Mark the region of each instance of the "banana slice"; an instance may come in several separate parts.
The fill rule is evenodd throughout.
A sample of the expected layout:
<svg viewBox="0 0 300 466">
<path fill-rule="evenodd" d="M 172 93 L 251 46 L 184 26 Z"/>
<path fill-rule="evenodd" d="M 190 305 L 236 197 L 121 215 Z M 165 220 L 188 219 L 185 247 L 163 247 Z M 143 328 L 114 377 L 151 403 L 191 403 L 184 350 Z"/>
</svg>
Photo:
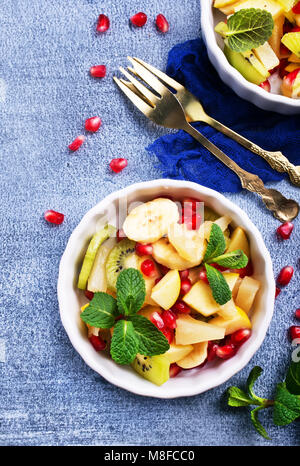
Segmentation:
<svg viewBox="0 0 300 466">
<path fill-rule="evenodd" d="M 206 247 L 204 239 L 204 230 L 202 226 L 197 230 L 189 230 L 185 224 L 180 224 L 176 223 L 169 226 L 168 235 L 169 240 L 176 250 L 181 257 L 189 261 L 197 261 L 199 264 L 203 259 Z"/>
<path fill-rule="evenodd" d="M 151 243 L 157 241 L 164 236 L 168 232 L 168 228 L 170 224 L 178 222 L 179 218 L 179 212 L 176 203 L 166 198 L 158 198 L 141 205 L 140 205 L 132 210 L 125 220 L 123 227 L 124 232 L 128 238 L 138 242 Z"/>
<path fill-rule="evenodd" d="M 199 265 L 199 260 L 189 261 L 180 256 L 176 250 L 166 237 L 159 240 L 152 244 L 153 248 L 153 252 L 152 254 L 154 258 L 158 263 L 163 265 L 171 269 L 184 270 Z"/>
<path fill-rule="evenodd" d="M 203 363 L 207 356 L 207 352 L 208 342 L 200 342 L 202 343 L 197 343 L 193 345 L 193 350 L 182 359 L 179 361 L 177 361 L 177 365 L 182 368 L 186 369 L 190 369 L 195 367 L 198 366 Z"/>
</svg>

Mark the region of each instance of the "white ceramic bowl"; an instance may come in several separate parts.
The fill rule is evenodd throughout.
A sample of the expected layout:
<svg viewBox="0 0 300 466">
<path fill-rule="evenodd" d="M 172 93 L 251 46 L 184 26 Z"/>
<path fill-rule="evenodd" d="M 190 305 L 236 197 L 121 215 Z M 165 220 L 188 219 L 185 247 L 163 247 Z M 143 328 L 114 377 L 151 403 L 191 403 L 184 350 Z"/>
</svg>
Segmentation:
<svg viewBox="0 0 300 466">
<path fill-rule="evenodd" d="M 245 366 L 260 346 L 265 336 L 273 313 L 275 288 L 271 259 L 258 230 L 242 210 L 222 195 L 215 191 L 192 182 L 163 179 L 135 184 L 109 195 L 87 213 L 71 235 L 60 263 L 58 285 L 58 298 L 62 323 L 74 347 L 89 366 L 113 384 L 140 395 L 162 398 L 171 398 L 195 395 L 219 385 L 226 381 Z M 117 206 L 119 199 L 126 199 L 130 202 L 150 200 L 161 195 L 170 195 L 179 200 L 186 196 L 192 196 L 202 200 L 221 215 L 228 214 L 232 218 L 235 225 L 240 225 L 245 229 L 250 240 L 251 254 L 255 270 L 255 277 L 261 281 L 262 286 L 256 299 L 253 317 L 253 332 L 249 340 L 243 345 L 232 359 L 209 364 L 200 370 L 183 371 L 175 378 L 171 379 L 159 387 L 147 381 L 134 372 L 132 368 L 118 365 L 106 355 L 95 351 L 87 338 L 86 328 L 80 318 L 80 307 L 87 302 L 83 292 L 77 289 L 76 285 L 80 268 L 85 251 L 91 236 L 95 233 L 97 225 L 110 205 Z M 111 218 L 107 218 L 111 224 L 115 221 Z"/>
<path fill-rule="evenodd" d="M 267 92 L 258 86 L 248 81 L 233 67 L 228 62 L 223 52 L 224 42 L 222 38 L 214 30 L 215 25 L 220 21 L 224 20 L 224 15 L 216 9 L 212 7 L 212 0 L 201 0 L 201 28 L 202 36 L 206 45 L 209 58 L 211 62 L 216 69 L 221 79 L 241 97 L 251 102 L 260 108 L 267 110 L 289 115 L 300 113 L 300 99 L 294 99 L 286 97 L 282 95 Z"/>
</svg>

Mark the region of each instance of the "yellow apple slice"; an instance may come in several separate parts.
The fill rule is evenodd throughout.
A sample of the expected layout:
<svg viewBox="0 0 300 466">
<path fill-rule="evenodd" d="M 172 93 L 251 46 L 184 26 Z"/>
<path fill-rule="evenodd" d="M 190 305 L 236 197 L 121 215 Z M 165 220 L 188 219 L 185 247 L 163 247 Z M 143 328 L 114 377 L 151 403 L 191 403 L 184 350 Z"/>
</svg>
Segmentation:
<svg viewBox="0 0 300 466">
<path fill-rule="evenodd" d="M 193 345 L 177 345 L 171 342 L 169 350 L 165 353 L 165 355 L 171 364 L 176 362 L 184 358 L 190 353 L 193 351 Z"/>
<path fill-rule="evenodd" d="M 170 225 L 168 232 L 168 237 L 170 242 L 177 251 L 180 256 L 189 261 L 196 261 L 200 263 L 204 257 L 205 249 L 203 229 L 201 227 L 197 230 L 189 230 L 185 224 L 173 223 L 175 224 Z"/>
<path fill-rule="evenodd" d="M 242 281 L 239 287 L 237 295 L 235 301 L 237 306 L 242 306 L 246 313 L 250 311 L 252 307 L 257 293 L 260 287 L 260 283 L 259 281 L 248 276 L 245 276 Z"/>
<path fill-rule="evenodd" d="M 199 265 L 199 261 L 193 260 L 195 261 L 189 261 L 181 257 L 176 250 L 169 241 L 168 238 L 161 238 L 160 240 L 152 244 L 153 248 L 153 252 L 152 254 L 154 259 L 160 264 L 164 265 L 170 269 L 183 270 Z"/>
<path fill-rule="evenodd" d="M 226 303 L 223 305 L 221 305 L 219 310 L 218 311 L 218 315 L 222 316 L 225 319 L 230 319 L 235 313 L 235 304 L 232 298 L 231 300 Z M 223 275 L 231 291 L 234 289 L 236 283 L 239 278 L 239 274 L 237 273 L 231 273 L 227 272 L 229 273 L 223 273 Z"/>
<path fill-rule="evenodd" d="M 276 54 L 268 42 L 265 42 L 264 44 L 254 49 L 254 53 L 256 56 L 265 67 L 267 70 L 271 70 L 277 66 L 279 65 L 279 60 Z"/>
<path fill-rule="evenodd" d="M 193 351 L 191 352 L 181 360 L 177 361 L 177 365 L 182 368 L 186 369 L 190 369 L 198 366 L 204 362 L 207 356 L 207 352 L 208 342 L 200 342 L 202 343 L 198 343 L 194 344 Z"/>
<path fill-rule="evenodd" d="M 225 329 L 225 335 L 229 335 L 242 328 L 246 328 L 251 329 L 252 325 L 245 311 L 240 308 L 236 306 L 236 310 L 235 314 L 229 319 L 225 319 L 221 316 L 215 317 L 210 320 L 211 325 Z"/>
<path fill-rule="evenodd" d="M 171 308 L 177 300 L 180 293 L 181 282 L 180 277 L 178 270 L 171 270 L 152 288 L 151 299 L 153 300 L 161 307 L 166 310 Z"/>
<path fill-rule="evenodd" d="M 221 339 L 225 336 L 225 329 L 208 323 L 197 320 L 193 318 L 188 315 L 183 314 L 179 314 L 179 316 L 177 319 L 177 325 L 175 333 L 175 338 L 176 344 L 181 345 L 185 345 Z"/>
<path fill-rule="evenodd" d="M 241 227 L 237 227 L 232 234 L 229 245 L 226 252 L 230 252 L 235 250 L 240 249 L 245 253 L 248 258 L 250 257 L 250 249 L 248 240 L 245 232 Z"/>
<path fill-rule="evenodd" d="M 232 219 L 228 216 L 221 216 L 223 217 L 219 217 L 217 220 L 213 221 L 205 221 L 203 224 L 204 232 L 204 236 L 206 240 L 209 240 L 210 233 L 212 224 L 214 223 L 218 225 L 224 233 L 230 223 L 231 223 Z"/>
<path fill-rule="evenodd" d="M 202 280 L 200 280 L 194 284 L 190 290 L 182 299 L 187 304 L 195 310 L 200 313 L 206 317 L 211 315 L 215 313 L 220 309 L 220 305 L 214 300 L 210 286 Z"/>
<path fill-rule="evenodd" d="M 268 41 L 274 52 L 279 59 L 280 56 L 280 51 L 281 39 L 283 35 L 283 26 L 285 21 L 285 17 L 284 15 L 280 15 L 275 21 L 274 19 L 274 26 L 271 37 L 270 37 Z"/>
<path fill-rule="evenodd" d="M 242 9 L 247 9 L 252 8 L 265 10 L 272 14 L 274 20 L 279 16 L 282 14 L 283 10 L 281 6 L 279 4 L 272 0 L 245 0 L 238 4 L 234 9 L 235 13 L 236 12 Z"/>
</svg>

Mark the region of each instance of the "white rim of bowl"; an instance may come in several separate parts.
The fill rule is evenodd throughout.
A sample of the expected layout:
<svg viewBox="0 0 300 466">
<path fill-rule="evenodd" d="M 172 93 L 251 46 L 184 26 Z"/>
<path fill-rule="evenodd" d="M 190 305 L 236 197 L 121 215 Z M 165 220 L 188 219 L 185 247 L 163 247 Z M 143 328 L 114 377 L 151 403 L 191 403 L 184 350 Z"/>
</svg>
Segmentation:
<svg viewBox="0 0 300 466">
<path fill-rule="evenodd" d="M 136 183 L 114 192 L 110 194 L 103 199 L 95 206 L 86 213 L 78 225 L 73 231 L 69 239 L 59 265 L 59 274 L 57 288 L 60 315 L 62 323 L 71 343 L 75 349 L 80 355 L 88 366 L 112 384 L 135 394 L 157 398 L 171 399 L 181 397 L 197 395 L 223 384 L 246 366 L 257 351 L 261 345 L 265 337 L 274 312 L 275 283 L 273 273 L 271 257 L 265 245 L 262 237 L 259 231 L 244 211 L 234 203 L 218 192 L 193 182 L 179 180 L 163 179 L 149 181 Z M 255 234 L 258 246 L 265 259 L 265 274 L 273 280 L 269 284 L 269 289 L 266 299 L 273 303 L 265 314 L 260 327 L 256 332 L 256 338 L 252 343 L 251 347 L 245 352 L 240 351 L 237 359 L 233 358 L 230 365 L 227 370 L 220 373 L 216 372 L 213 384 L 209 379 L 203 382 L 200 389 L 191 384 L 189 390 L 180 391 L 179 386 L 176 394 L 168 395 L 167 393 L 157 394 L 153 394 L 151 383 L 146 389 L 140 390 L 138 386 L 132 387 L 127 385 L 125 379 L 121 380 L 116 377 L 108 370 L 102 367 L 100 372 L 96 363 L 89 361 L 85 353 L 81 348 L 80 343 L 72 332 L 69 325 L 69 320 L 66 316 L 67 303 L 64 298 L 65 267 L 72 252 L 78 248 L 78 239 L 85 229 L 85 224 L 99 211 L 99 205 L 103 203 L 108 204 L 118 198 L 126 196 L 139 189 L 149 187 L 150 189 L 163 186 L 184 187 L 197 190 L 201 187 L 202 194 L 214 197 L 222 203 L 228 204 L 246 223 L 250 222 L 252 231 Z"/>
<path fill-rule="evenodd" d="M 213 27 L 210 27 L 211 21 L 210 21 L 213 17 L 213 8 L 211 0 L 200 0 L 201 4 L 201 32 L 205 39 L 206 46 L 208 50 L 207 44 L 210 44 L 208 52 L 212 55 L 215 61 L 222 67 L 222 71 L 228 76 L 237 81 L 253 95 L 259 95 L 265 100 L 273 103 L 282 104 L 296 108 L 300 108 L 300 99 L 294 99 L 281 95 L 268 93 L 258 86 L 248 81 L 232 66 L 228 62 L 222 50 L 218 45 L 215 36 L 215 32 Z"/>
</svg>

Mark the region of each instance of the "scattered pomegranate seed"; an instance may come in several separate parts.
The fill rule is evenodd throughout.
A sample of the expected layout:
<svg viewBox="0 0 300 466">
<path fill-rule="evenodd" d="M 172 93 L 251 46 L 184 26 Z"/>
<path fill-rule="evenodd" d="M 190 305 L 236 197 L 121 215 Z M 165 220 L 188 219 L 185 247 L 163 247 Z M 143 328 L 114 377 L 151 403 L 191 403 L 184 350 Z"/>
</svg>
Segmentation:
<svg viewBox="0 0 300 466">
<path fill-rule="evenodd" d="M 189 306 L 183 301 L 177 301 L 174 305 L 171 310 L 174 312 L 179 313 L 189 314 L 190 312 L 191 311 Z"/>
<path fill-rule="evenodd" d="M 282 224 L 276 230 L 279 236 L 285 240 L 289 239 L 294 227 L 293 223 L 289 222 L 286 222 Z"/>
<path fill-rule="evenodd" d="M 62 223 L 64 220 L 64 214 L 58 212 L 53 210 L 48 210 L 44 213 L 44 217 L 47 222 L 58 225 L 62 224 Z"/>
<path fill-rule="evenodd" d="M 260 84 L 259 83 L 259 87 L 260 87 L 265 90 L 265 91 L 270 92 L 271 88 L 270 84 L 268 80 L 266 80 Z"/>
<path fill-rule="evenodd" d="M 176 377 L 182 370 L 182 368 L 181 368 L 175 363 L 174 363 L 170 365 L 170 373 L 169 371 L 170 378 Z"/>
<path fill-rule="evenodd" d="M 126 237 L 125 233 L 123 229 L 119 229 L 117 232 L 116 237 L 117 235 L 117 242 L 119 242 L 125 238 L 126 238 Z"/>
<path fill-rule="evenodd" d="M 277 279 L 277 283 L 281 286 L 286 286 L 290 281 L 293 275 L 294 271 L 293 267 L 291 266 L 286 266 L 282 268 L 279 274 Z"/>
<path fill-rule="evenodd" d="M 128 164 L 128 163 L 127 159 L 123 158 L 114 158 L 116 159 L 112 159 L 109 165 L 112 171 L 113 171 L 116 173 L 118 173 L 122 171 Z"/>
<path fill-rule="evenodd" d="M 177 317 L 175 313 L 170 310 L 164 310 L 161 316 L 166 327 L 171 328 L 169 329 L 174 329 L 177 327 L 176 320 Z"/>
<path fill-rule="evenodd" d="M 84 291 L 86 297 L 90 300 L 92 300 L 94 296 L 94 293 L 86 289 L 85 292 Z"/>
<path fill-rule="evenodd" d="M 223 346 L 218 346 L 216 349 L 216 355 L 221 359 L 228 359 L 232 357 L 236 354 L 236 349 L 233 344 L 227 344 Z"/>
<path fill-rule="evenodd" d="M 213 361 L 216 357 L 216 351 L 218 347 L 219 346 L 215 343 L 211 341 L 208 342 L 207 356 L 207 360 L 208 362 Z"/>
<path fill-rule="evenodd" d="M 81 146 L 85 140 L 85 136 L 83 135 L 81 135 L 77 137 L 73 142 L 69 144 L 68 148 L 72 151 L 77 151 Z"/>
<path fill-rule="evenodd" d="M 135 26 L 137 27 L 141 27 L 145 25 L 147 21 L 147 16 L 146 14 L 142 12 L 138 12 L 130 18 L 131 23 Z"/>
<path fill-rule="evenodd" d="M 164 33 L 168 32 L 169 28 L 169 24 L 167 20 L 163 14 L 158 14 L 156 18 L 155 23 L 157 27 L 160 32 Z"/>
<path fill-rule="evenodd" d="M 98 352 L 105 349 L 106 348 L 106 344 L 102 339 L 100 336 L 92 335 L 89 338 L 89 340 L 96 351 Z"/>
<path fill-rule="evenodd" d="M 150 243 L 148 244 L 136 243 L 135 249 L 136 253 L 140 256 L 148 255 L 152 255 L 153 249 L 152 243 L 151 245 Z"/>
<path fill-rule="evenodd" d="M 163 327 L 164 329 L 164 322 L 161 316 L 158 312 L 154 311 L 151 315 L 150 318 L 151 321 L 160 331 Z"/>
<path fill-rule="evenodd" d="M 299 320 L 300 320 L 300 309 L 297 309 L 295 312 L 295 318 Z"/>
<path fill-rule="evenodd" d="M 242 345 L 250 338 L 251 334 L 251 330 L 249 329 L 240 329 L 230 335 L 230 341 L 234 346 L 238 347 Z"/>
<path fill-rule="evenodd" d="M 275 295 L 275 300 L 281 292 L 281 289 L 277 287 L 276 286 Z"/>
<path fill-rule="evenodd" d="M 300 14 L 300 1 L 298 2 L 294 5 L 292 9 L 293 13 L 298 14 Z"/>
<path fill-rule="evenodd" d="M 110 21 L 108 17 L 106 15 L 102 14 L 100 14 L 98 20 L 96 30 L 101 33 L 105 32 L 109 29 L 110 25 Z"/>
<path fill-rule="evenodd" d="M 187 269 L 185 270 L 179 271 L 179 273 L 181 280 L 185 279 L 189 277 L 189 270 Z"/>
<path fill-rule="evenodd" d="M 142 262 L 140 267 L 142 272 L 145 276 L 149 277 L 153 276 L 156 272 L 156 268 L 154 263 L 151 259 L 147 259 Z"/>
<path fill-rule="evenodd" d="M 160 268 L 161 273 L 164 275 L 166 275 L 170 269 L 169 268 L 165 266 L 160 264 L 159 266 Z"/>
<path fill-rule="evenodd" d="M 208 284 L 209 284 L 206 272 L 207 271 L 203 269 L 203 270 L 200 271 L 199 275 L 199 279 L 203 281 Z"/>
<path fill-rule="evenodd" d="M 97 132 L 99 129 L 101 125 L 101 119 L 97 116 L 95 116 L 90 118 L 85 121 L 85 129 L 90 132 Z"/>
<path fill-rule="evenodd" d="M 300 326 L 294 326 L 296 325 L 292 326 L 289 329 L 290 336 L 292 341 L 299 338 L 300 340 Z"/>
<path fill-rule="evenodd" d="M 168 328 L 162 328 L 161 330 L 163 334 L 164 334 L 167 339 L 170 345 L 172 343 L 174 336 L 174 331 Z"/>
<path fill-rule="evenodd" d="M 186 278 L 182 280 L 181 281 L 181 292 L 184 294 L 188 293 L 192 287 L 192 283 L 191 283 L 190 279 Z"/>
<path fill-rule="evenodd" d="M 91 76 L 98 78 L 102 78 L 106 76 L 106 66 L 104 65 L 96 65 L 98 66 L 93 66 L 90 68 L 90 72 Z"/>
</svg>

